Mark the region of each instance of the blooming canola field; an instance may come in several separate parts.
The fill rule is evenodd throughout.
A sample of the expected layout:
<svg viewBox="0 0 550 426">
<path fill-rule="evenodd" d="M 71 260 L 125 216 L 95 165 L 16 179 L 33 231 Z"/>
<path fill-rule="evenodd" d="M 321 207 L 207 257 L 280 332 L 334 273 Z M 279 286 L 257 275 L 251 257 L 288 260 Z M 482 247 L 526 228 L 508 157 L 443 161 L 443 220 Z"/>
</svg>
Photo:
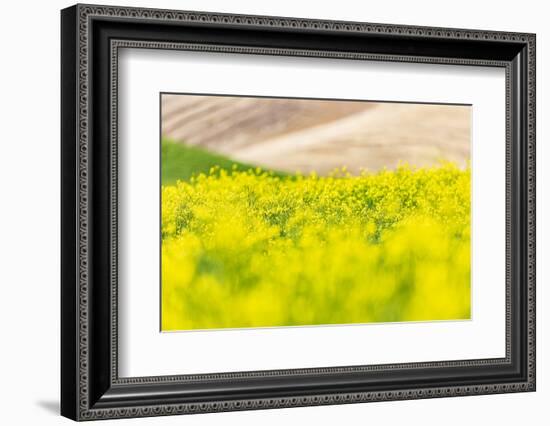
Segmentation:
<svg viewBox="0 0 550 426">
<path fill-rule="evenodd" d="M 396 169 L 351 176 L 345 169 L 337 170 L 328 176 L 281 175 L 255 168 L 244 169 L 212 167 L 209 172 L 194 174 L 191 178 L 162 186 L 162 268 L 162 331 L 178 330 L 316 325 L 412 321 L 457 320 L 470 318 L 470 168 L 462 169 L 449 162 L 436 167 L 419 169 L 403 166 Z"/>
</svg>

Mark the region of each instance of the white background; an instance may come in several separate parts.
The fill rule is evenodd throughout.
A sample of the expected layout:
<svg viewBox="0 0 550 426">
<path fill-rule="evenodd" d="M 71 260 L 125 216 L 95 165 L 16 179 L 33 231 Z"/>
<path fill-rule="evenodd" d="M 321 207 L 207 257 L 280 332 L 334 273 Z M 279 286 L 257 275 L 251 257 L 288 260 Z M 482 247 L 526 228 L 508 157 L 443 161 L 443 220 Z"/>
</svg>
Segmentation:
<svg viewBox="0 0 550 426">
<path fill-rule="evenodd" d="M 331 60 L 311 58 L 230 55 L 215 53 L 124 49 L 119 55 L 119 185 L 121 197 L 119 201 L 119 374 L 124 377 L 318 367 L 443 360 L 497 358 L 505 356 L 505 208 L 505 74 L 502 68 Z M 472 318 L 467 321 L 430 321 L 409 323 L 269 328 L 163 333 L 159 333 L 159 286 L 158 225 L 160 221 L 158 205 L 150 200 L 159 200 L 159 93 L 169 91 L 270 96 L 321 97 L 396 101 L 437 102 L 472 104 L 472 205 Z M 215 348 L 224 348 L 223 357 Z"/>
<path fill-rule="evenodd" d="M 59 371 L 59 48 L 59 9 L 72 3 L 53 0 L 48 2 L 28 1 L 3 4 L 1 33 L 2 59 L 0 86 L 1 123 L 0 128 L 0 185 L 1 195 L 0 246 L 2 263 L 0 269 L 0 324 L 2 335 L 0 357 L 0 388 L 2 424 L 69 424 L 68 420 L 58 417 Z M 541 0 L 509 1 L 463 1 L 450 3 L 426 1 L 360 2 L 353 0 L 331 2 L 283 0 L 273 1 L 173 0 L 119 1 L 124 4 L 138 6 L 379 22 L 533 32 L 537 32 L 538 173 L 537 177 L 538 329 L 538 391 L 534 393 L 307 408 L 148 419 L 118 420 L 119 424 L 257 425 L 302 424 L 353 424 L 462 425 L 469 423 L 512 425 L 525 423 L 540 424 L 547 422 L 550 397 L 550 360 L 548 348 L 550 329 L 550 295 L 546 287 L 549 277 L 550 238 L 547 218 L 550 214 L 550 171 L 542 166 L 550 161 L 550 152 L 546 143 L 550 128 L 543 120 L 550 112 L 547 77 L 550 73 L 550 29 L 547 25 L 547 13 Z M 112 420 L 101 424 L 118 424 Z M 106 0 L 106 4 L 120 4 Z"/>
</svg>

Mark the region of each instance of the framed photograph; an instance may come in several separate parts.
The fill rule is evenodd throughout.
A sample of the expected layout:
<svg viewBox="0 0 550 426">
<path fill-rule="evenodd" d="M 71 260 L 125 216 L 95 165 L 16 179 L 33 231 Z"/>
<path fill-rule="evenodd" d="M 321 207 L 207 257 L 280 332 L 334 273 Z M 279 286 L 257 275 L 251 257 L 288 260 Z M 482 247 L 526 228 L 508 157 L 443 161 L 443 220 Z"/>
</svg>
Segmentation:
<svg viewBox="0 0 550 426">
<path fill-rule="evenodd" d="M 62 158 L 61 413 L 69 419 L 84 420 L 535 391 L 535 38 L 534 34 L 85 5 L 77 5 L 61 11 L 62 89 Z"/>
</svg>

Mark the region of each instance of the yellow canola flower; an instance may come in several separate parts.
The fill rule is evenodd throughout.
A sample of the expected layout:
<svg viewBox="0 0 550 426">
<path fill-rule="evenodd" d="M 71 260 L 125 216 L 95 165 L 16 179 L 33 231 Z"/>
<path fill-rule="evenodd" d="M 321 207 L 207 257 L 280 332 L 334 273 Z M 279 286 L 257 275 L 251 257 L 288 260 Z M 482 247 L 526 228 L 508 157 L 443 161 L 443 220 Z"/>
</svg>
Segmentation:
<svg viewBox="0 0 550 426">
<path fill-rule="evenodd" d="M 395 170 L 351 176 L 344 168 L 324 178 L 315 174 L 281 177 L 260 169 L 244 171 L 213 168 L 208 175 L 202 174 L 162 189 L 162 330 L 285 326 L 431 320 L 454 320 L 470 318 L 470 169 L 463 170 L 449 163 L 434 168 L 414 169 L 404 164 Z"/>
</svg>

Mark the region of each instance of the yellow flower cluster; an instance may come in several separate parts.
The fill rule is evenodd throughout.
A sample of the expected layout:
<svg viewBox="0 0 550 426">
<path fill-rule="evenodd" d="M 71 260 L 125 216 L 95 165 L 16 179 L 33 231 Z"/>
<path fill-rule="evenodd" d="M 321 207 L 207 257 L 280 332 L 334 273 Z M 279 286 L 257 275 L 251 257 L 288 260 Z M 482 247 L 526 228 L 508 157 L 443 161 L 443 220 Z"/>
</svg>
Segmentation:
<svg viewBox="0 0 550 426">
<path fill-rule="evenodd" d="M 175 330 L 433 320 L 464 319 L 470 318 L 470 169 L 462 170 L 452 164 L 444 164 L 439 167 L 427 169 L 413 169 L 403 165 L 396 170 L 350 176 L 344 169 L 325 177 L 296 175 L 287 177 L 279 177 L 259 169 L 243 171 L 214 168 L 208 173 L 162 188 L 162 330 Z"/>
</svg>

